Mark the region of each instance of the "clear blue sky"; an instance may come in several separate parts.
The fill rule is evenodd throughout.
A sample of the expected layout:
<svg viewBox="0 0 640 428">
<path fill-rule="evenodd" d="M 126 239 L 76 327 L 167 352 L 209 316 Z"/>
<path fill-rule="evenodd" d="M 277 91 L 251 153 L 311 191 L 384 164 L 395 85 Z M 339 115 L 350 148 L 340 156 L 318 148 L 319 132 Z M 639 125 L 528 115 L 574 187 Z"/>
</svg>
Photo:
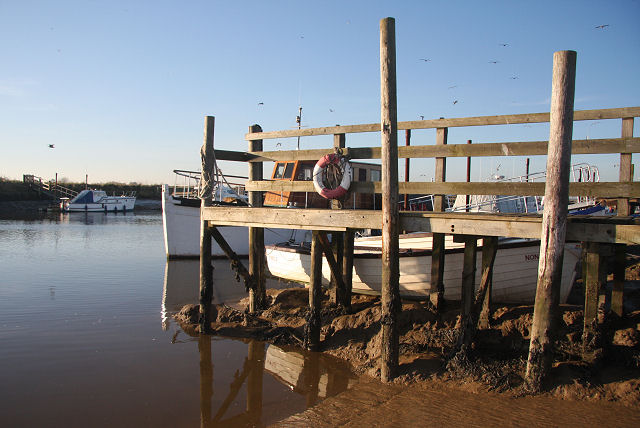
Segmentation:
<svg viewBox="0 0 640 428">
<path fill-rule="evenodd" d="M 259 123 L 265 131 L 294 128 L 298 105 L 303 105 L 303 124 L 309 127 L 379 122 L 379 19 L 389 16 L 396 18 L 398 120 L 541 112 L 549 111 L 553 51 L 569 49 L 578 51 L 575 109 L 589 109 L 640 106 L 640 1 L 379 1 L 56 1 L 0 0 L 0 176 L 19 180 L 25 172 L 52 179 L 56 173 L 73 181 L 103 182 L 108 181 L 153 183 L 172 182 L 172 169 L 199 169 L 204 115 L 216 116 L 216 148 L 242 151 L 248 146 L 243 137 L 251 123 Z M 548 125 L 451 129 L 449 143 L 542 140 L 548 139 Z M 472 180 L 484 179 L 497 168 L 508 175 L 524 172 L 524 158 L 474 160 Z M 620 137 L 620 120 L 584 123 L 574 126 L 574 139 Z M 617 179 L 617 157 L 605 156 L 580 156 L 573 160 L 598 164 L 604 181 Z M 412 179 L 426 180 L 433 176 L 433 160 L 412 162 Z M 370 133 L 348 138 L 347 146 L 379 146 L 379 134 Z M 414 132 L 412 144 L 434 144 L 435 131 Z M 447 179 L 464 181 L 464 164 L 451 162 Z M 302 148 L 332 145 L 331 139 L 303 138 Z M 544 169 L 544 158 L 532 159 L 532 169 Z M 280 141 L 282 148 L 295 148 L 295 139 Z M 275 149 L 277 141 L 265 141 L 265 149 Z M 636 119 L 635 136 L 640 128 Z"/>
</svg>

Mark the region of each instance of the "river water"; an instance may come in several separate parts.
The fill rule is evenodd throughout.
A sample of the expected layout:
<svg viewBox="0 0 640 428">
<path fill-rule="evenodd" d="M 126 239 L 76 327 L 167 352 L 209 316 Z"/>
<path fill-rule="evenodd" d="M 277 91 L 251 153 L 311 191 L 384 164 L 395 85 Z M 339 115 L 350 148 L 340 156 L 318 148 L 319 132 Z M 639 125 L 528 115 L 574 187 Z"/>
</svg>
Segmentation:
<svg viewBox="0 0 640 428">
<path fill-rule="evenodd" d="M 107 426 L 131 427 L 262 426 L 281 420 L 344 390 L 353 380 L 345 366 L 325 356 L 276 347 L 265 343 L 225 339 L 213 336 L 189 337 L 170 318 L 185 303 L 198 303 L 198 261 L 166 262 L 164 253 L 161 215 L 157 212 L 125 214 L 81 213 L 39 215 L 34 217 L 0 220 L 0 425 L 9 427 L 28 426 L 68 427 Z M 215 261 L 215 302 L 236 300 L 244 295 L 244 287 L 236 282 L 227 261 Z"/>
</svg>

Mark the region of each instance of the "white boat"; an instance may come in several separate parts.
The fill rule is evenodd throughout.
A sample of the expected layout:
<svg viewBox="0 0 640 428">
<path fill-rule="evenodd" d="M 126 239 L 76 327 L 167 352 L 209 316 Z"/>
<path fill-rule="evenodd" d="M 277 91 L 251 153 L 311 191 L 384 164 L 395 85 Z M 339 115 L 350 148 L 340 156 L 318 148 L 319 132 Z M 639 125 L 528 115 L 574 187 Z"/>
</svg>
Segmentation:
<svg viewBox="0 0 640 428">
<path fill-rule="evenodd" d="M 174 170 L 175 176 L 183 178 L 183 183 L 174 185 L 173 189 L 168 185 L 162 185 L 162 207 L 164 240 L 167 259 L 196 258 L 200 256 L 200 207 L 201 201 L 198 196 L 200 173 L 194 171 Z M 224 238 L 237 255 L 243 257 L 249 254 L 248 236 L 248 227 L 226 226 L 219 229 Z M 215 204 L 235 205 L 246 204 L 246 198 L 243 186 L 226 183 L 214 186 Z M 265 244 L 274 244 L 288 241 L 295 238 L 295 231 L 288 229 L 273 229 L 269 228 L 264 231 Z M 212 246 L 212 255 L 217 258 L 226 256 L 214 240 Z"/>
<path fill-rule="evenodd" d="M 82 191 L 72 199 L 66 198 L 62 198 L 60 204 L 60 209 L 65 212 L 124 212 L 133 210 L 135 205 L 136 197 L 134 192 L 127 195 L 117 196 L 108 196 L 106 192 L 101 190 L 86 189 Z"/>
<path fill-rule="evenodd" d="M 533 303 L 536 291 L 540 245 L 539 240 L 510 239 L 500 239 L 494 266 L 492 295 L 493 301 L 507 303 Z M 425 233 L 400 235 L 400 296 L 407 298 L 428 298 L 431 281 L 431 237 Z M 381 238 L 356 239 L 354 255 L 352 288 L 355 293 L 378 294 L 381 290 Z M 308 284 L 310 280 L 311 259 L 308 246 L 273 246 L 267 246 L 266 252 L 268 267 L 272 275 L 283 278 Z M 444 298 L 452 300 L 460 300 L 461 294 L 464 243 L 453 243 L 452 236 L 447 235 L 445 245 Z M 561 302 L 565 302 L 569 294 L 574 277 L 576 264 L 581 254 L 579 244 L 566 243 L 565 246 L 560 297 Z M 328 286 L 330 277 L 330 267 L 323 256 L 322 283 Z M 479 251 L 477 259 L 476 274 L 476 287 L 480 283 L 482 258 Z"/>
</svg>

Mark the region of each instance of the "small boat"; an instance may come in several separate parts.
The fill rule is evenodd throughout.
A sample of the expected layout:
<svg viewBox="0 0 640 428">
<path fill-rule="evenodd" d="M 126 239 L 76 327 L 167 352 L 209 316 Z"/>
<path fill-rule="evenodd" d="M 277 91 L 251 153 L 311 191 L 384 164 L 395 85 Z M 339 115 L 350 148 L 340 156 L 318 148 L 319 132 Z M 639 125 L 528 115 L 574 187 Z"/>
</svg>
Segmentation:
<svg viewBox="0 0 640 428">
<path fill-rule="evenodd" d="M 492 296 L 494 301 L 506 303 L 533 303 L 536 291 L 540 245 L 539 240 L 500 238 L 494 266 Z M 400 296 L 406 298 L 428 299 L 431 280 L 431 254 L 432 236 L 426 233 L 400 235 Z M 370 238 L 357 238 L 354 247 L 353 275 L 352 286 L 355 293 L 380 294 L 382 284 L 381 237 Z M 311 263 L 310 250 L 308 245 L 271 245 L 266 247 L 267 264 L 272 275 L 282 278 L 309 284 L 310 279 Z M 464 243 L 453 242 L 452 235 L 447 235 L 445 242 L 445 266 L 444 277 L 445 291 L 444 298 L 452 300 L 460 300 L 461 294 Z M 581 253 L 579 244 L 566 243 L 565 248 L 562 273 L 562 282 L 560 296 L 561 302 L 565 302 L 569 294 L 575 273 L 575 267 Z M 323 284 L 329 284 L 330 268 L 323 256 L 322 279 Z M 480 282 L 482 271 L 482 259 L 479 255 L 477 259 L 476 274 L 476 287 Z"/>
<path fill-rule="evenodd" d="M 166 184 L 162 186 L 162 203 L 163 227 L 166 255 L 168 259 L 191 258 L 197 258 L 200 254 L 200 211 L 201 201 L 199 197 L 200 183 L 200 171 L 174 170 L 176 177 L 176 183 L 172 188 Z M 226 179 L 215 184 L 213 192 L 215 205 L 247 205 L 247 197 L 242 184 L 228 183 Z M 218 228 L 222 235 L 236 254 L 242 257 L 248 256 L 249 250 L 248 227 L 226 226 Z M 295 232 L 289 229 L 270 229 L 265 229 L 264 238 L 266 244 L 272 244 L 289 241 L 294 238 Z M 215 241 L 212 244 L 212 257 L 224 257 L 225 254 Z M 226 176 L 230 178 L 242 178 L 244 177 Z"/>
<path fill-rule="evenodd" d="M 82 191 L 72 199 L 66 198 L 61 198 L 60 209 L 64 212 L 120 212 L 133 211 L 136 199 L 135 192 L 120 196 L 108 196 L 106 192 L 101 190 L 86 189 Z"/>
</svg>

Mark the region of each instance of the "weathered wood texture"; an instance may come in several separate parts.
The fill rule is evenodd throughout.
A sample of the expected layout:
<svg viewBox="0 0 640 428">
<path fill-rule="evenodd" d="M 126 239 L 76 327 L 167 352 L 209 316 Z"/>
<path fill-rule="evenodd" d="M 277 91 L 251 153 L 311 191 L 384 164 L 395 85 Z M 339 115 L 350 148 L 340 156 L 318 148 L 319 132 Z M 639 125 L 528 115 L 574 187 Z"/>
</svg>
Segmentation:
<svg viewBox="0 0 640 428">
<path fill-rule="evenodd" d="M 463 319 L 470 315 L 471 310 L 474 299 L 475 289 L 476 263 L 477 241 L 477 237 L 473 235 L 465 235 L 464 238 L 465 246 L 464 251 L 462 277 L 462 288 L 461 293 L 462 315 Z"/>
<path fill-rule="evenodd" d="M 545 194 L 545 182 L 539 182 L 408 182 L 398 182 L 399 192 L 414 194 L 456 194 L 524 195 L 534 195 L 541 196 Z M 581 196 L 611 198 L 640 198 L 640 182 L 601 182 L 597 183 L 581 182 L 571 182 L 569 186 L 569 196 Z M 260 182 L 249 182 L 246 186 L 247 190 L 271 191 L 276 193 L 293 191 L 302 192 L 314 192 L 313 182 L 303 181 L 262 181 Z M 350 187 L 352 191 L 360 193 L 382 193 L 382 182 L 353 182 Z"/>
<path fill-rule="evenodd" d="M 624 314 L 624 299 L 623 294 L 625 278 L 626 262 L 626 245 L 622 244 L 615 244 L 614 252 L 615 250 L 614 269 L 614 279 L 611 297 L 611 311 L 621 318 Z"/>
<path fill-rule="evenodd" d="M 523 114 L 471 117 L 398 122 L 398 129 L 432 129 L 436 128 L 499 125 L 542 123 L 550 121 L 550 113 L 529 113 Z M 326 127 L 263 132 L 259 137 L 251 133 L 245 135 L 245 139 L 249 140 L 258 138 L 265 139 L 284 138 L 302 136 L 332 135 L 338 133 L 378 132 L 381 128 L 379 123 Z M 576 111 L 572 119 L 578 121 L 585 120 L 592 120 L 611 119 L 640 116 L 640 107 L 627 107 L 620 108 L 589 110 Z"/>
<path fill-rule="evenodd" d="M 255 279 L 245 267 L 240 259 L 227 242 L 223 236 L 216 227 L 208 227 L 209 232 L 218 245 L 223 251 L 231 263 L 232 268 L 236 273 L 238 277 L 242 277 L 244 281 L 246 290 L 250 290 L 253 289 Z"/>
<path fill-rule="evenodd" d="M 402 146 L 398 147 L 398 158 L 463 157 L 516 156 L 546 155 L 549 141 L 523 141 L 521 142 L 494 142 L 467 144 L 449 144 L 445 146 L 429 145 Z M 254 162 L 300 160 L 316 160 L 329 153 L 333 153 L 332 149 L 325 149 L 290 150 L 276 151 L 260 151 L 248 153 L 219 150 L 215 151 L 217 159 L 222 160 Z M 572 154 L 640 153 L 640 138 L 625 137 L 622 138 L 574 140 L 572 144 Z M 381 159 L 381 147 L 353 147 L 344 149 L 343 153 L 351 159 Z"/>
<path fill-rule="evenodd" d="M 619 181 L 622 183 L 633 181 L 632 158 L 632 153 L 621 149 L 620 154 L 620 160 Z M 622 123 L 622 138 L 633 138 L 633 132 L 634 120 L 633 116 L 628 118 L 623 118 Z M 617 202 L 617 214 L 621 216 L 626 216 L 630 214 L 629 201 L 626 199 L 619 199 Z"/>
<path fill-rule="evenodd" d="M 309 311 L 306 322 L 304 342 L 307 349 L 313 351 L 318 351 L 320 347 L 321 308 L 322 290 L 322 246 L 320 240 L 320 232 L 315 230 L 312 232 L 311 253 L 311 267 L 309 293 Z"/>
<path fill-rule="evenodd" d="M 382 163 L 382 296 L 382 336 L 380 368 L 382 381 L 388 382 L 397 376 L 399 361 L 399 336 L 397 319 L 400 307 L 399 284 L 399 255 L 398 192 L 397 120 L 396 70 L 395 45 L 395 19 L 386 17 L 380 21 L 381 106 L 381 123 L 379 128 L 381 133 Z"/>
<path fill-rule="evenodd" d="M 258 227 L 249 227 L 249 272 L 253 280 L 252 286 L 249 291 L 249 312 L 253 313 L 266 307 L 266 279 L 265 270 L 266 258 L 264 244 L 264 228 Z M 258 182 L 263 179 L 263 163 L 249 163 L 249 179 L 254 182 Z M 250 191 L 248 197 L 249 204 L 253 207 L 262 207 L 263 199 L 263 193 L 259 191 Z M 262 140 L 249 140 L 249 151 L 258 151 L 262 150 Z M 260 133 L 261 129 L 260 125 L 253 125 L 249 127 L 250 133 Z"/>
<path fill-rule="evenodd" d="M 332 235 L 333 256 L 335 257 L 336 265 L 336 273 L 332 269 L 331 284 L 331 292 L 330 296 L 332 304 L 346 308 L 350 307 L 350 294 L 347 292 L 343 277 L 344 235 L 342 232 L 334 232 Z M 345 134 L 336 134 L 334 137 L 334 150 L 342 150 L 346 144 L 346 138 Z M 331 200 L 331 209 L 340 209 L 342 204 L 340 200 Z"/>
<path fill-rule="evenodd" d="M 491 237 L 485 236 L 483 238 L 482 257 L 482 278 L 478 296 L 484 294 L 482 302 L 482 306 L 479 317 L 478 324 L 478 329 L 486 329 L 490 328 L 491 322 L 492 285 L 493 273 L 493 265 L 494 263 L 498 245 L 498 237 Z"/>
<path fill-rule="evenodd" d="M 207 226 L 207 222 L 202 217 L 204 210 L 212 204 L 211 194 L 204 194 L 201 203 L 200 238 L 200 282 L 199 287 L 200 295 L 199 302 L 200 322 L 201 332 L 208 332 L 210 329 L 210 324 L 212 320 L 212 310 L 211 306 L 213 294 L 213 283 L 212 248 L 211 233 Z M 215 118 L 211 116 L 205 117 L 203 144 L 201 149 L 202 165 L 202 188 L 209 188 L 213 184 L 206 181 L 211 179 L 211 173 L 210 169 L 212 165 L 211 157 L 213 156 L 214 138 Z"/>
<path fill-rule="evenodd" d="M 203 219 L 208 220 L 215 225 L 242 226 L 254 226 L 280 228 L 291 228 L 311 230 L 343 231 L 356 225 L 360 228 L 379 228 L 382 223 L 381 212 L 370 210 L 338 210 L 316 209 L 294 210 L 283 208 L 249 208 L 209 207 L 203 209 Z M 399 216 L 401 230 L 441 233 L 518 237 L 540 239 L 542 218 L 538 215 L 522 215 L 465 213 L 401 212 Z M 567 240 L 580 241 L 587 239 L 594 242 L 640 244 L 640 220 L 629 218 L 615 218 L 572 216 L 568 219 Z"/>
<path fill-rule="evenodd" d="M 442 233 L 434 233 L 432 243 L 431 281 L 429 294 L 431 303 L 438 309 L 442 307 L 444 292 L 444 280 L 445 248 L 445 235 Z M 446 158 L 442 157 L 436 157 L 434 179 L 436 183 L 442 185 L 446 180 Z M 445 208 L 444 196 L 449 192 L 441 191 L 443 192 L 430 192 L 435 195 L 433 199 L 433 212 L 443 212 Z M 438 128 L 436 131 L 436 147 L 443 147 L 447 145 L 448 141 L 448 128 Z M 422 193 L 420 192 L 412 192 L 408 189 L 406 193 Z"/>
<path fill-rule="evenodd" d="M 355 229 L 348 228 L 344 234 L 344 238 L 343 265 L 342 269 L 343 275 L 343 280 L 345 287 L 345 292 L 344 303 L 349 305 L 345 307 L 350 313 L 351 309 L 352 286 L 354 255 L 354 247 Z"/>
<path fill-rule="evenodd" d="M 573 121 L 573 110 L 575 87 L 576 51 L 559 51 L 554 54 L 551 106 L 549 147 L 547 158 L 547 184 L 545 192 L 545 203 L 542 224 L 538 279 L 525 383 L 532 390 L 537 391 L 541 389 L 543 381 L 550 370 L 552 358 L 554 333 L 556 322 L 567 220 L 568 191 Z"/>
</svg>

